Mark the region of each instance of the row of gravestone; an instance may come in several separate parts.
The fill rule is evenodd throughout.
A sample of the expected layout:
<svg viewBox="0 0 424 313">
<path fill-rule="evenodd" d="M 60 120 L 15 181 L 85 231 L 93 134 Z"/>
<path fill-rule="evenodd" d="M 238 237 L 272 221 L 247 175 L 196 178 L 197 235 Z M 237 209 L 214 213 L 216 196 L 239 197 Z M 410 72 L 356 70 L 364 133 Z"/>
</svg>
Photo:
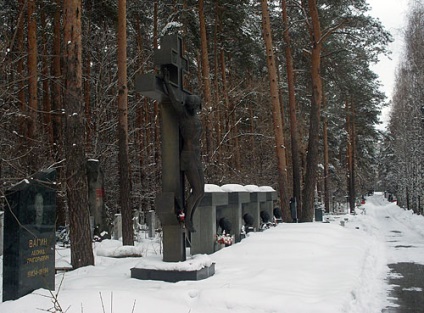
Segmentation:
<svg viewBox="0 0 424 313">
<path fill-rule="evenodd" d="M 218 225 L 220 221 L 226 220 L 231 226 L 231 235 L 234 235 L 235 242 L 239 242 L 242 238 L 242 229 L 247 220 L 242 217 L 250 216 L 251 227 L 258 230 L 261 228 L 261 215 L 274 216 L 274 203 L 277 199 L 277 192 L 272 188 L 267 186 L 261 187 L 253 185 L 242 186 L 235 184 L 224 185 L 220 187 L 215 185 L 205 184 L 205 194 L 193 216 L 193 222 L 197 231 L 191 234 L 191 254 L 209 254 L 214 253 L 217 249 L 217 244 L 216 240 L 219 230 L 226 226 Z"/>
<path fill-rule="evenodd" d="M 4 249 L 3 264 L 3 301 L 16 299 L 32 291 L 41 287 L 50 289 L 54 288 L 54 258 L 56 206 L 56 174 L 53 169 L 40 172 L 31 179 L 22 181 L 6 192 L 6 206 L 4 214 L 4 225 L 8 225 L 3 234 Z M 217 221 L 225 217 L 232 224 L 236 242 L 241 240 L 242 216 L 248 213 L 252 218 L 252 227 L 259 229 L 260 225 L 260 212 L 266 212 L 272 216 L 274 204 L 277 196 L 276 191 L 269 187 L 227 185 L 220 187 L 213 185 L 205 185 L 205 194 L 194 216 L 198 231 L 192 234 L 191 254 L 209 254 L 214 252 L 218 226 Z"/>
</svg>

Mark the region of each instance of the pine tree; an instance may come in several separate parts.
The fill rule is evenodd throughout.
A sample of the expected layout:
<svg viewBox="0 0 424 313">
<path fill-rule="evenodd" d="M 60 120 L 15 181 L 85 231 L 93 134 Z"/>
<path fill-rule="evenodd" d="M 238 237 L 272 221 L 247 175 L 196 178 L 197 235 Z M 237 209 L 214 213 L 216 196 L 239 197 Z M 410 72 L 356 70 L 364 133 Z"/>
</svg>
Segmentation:
<svg viewBox="0 0 424 313">
<path fill-rule="evenodd" d="M 88 205 L 88 192 L 86 172 L 85 137 L 84 111 L 82 93 L 82 60 L 81 19 L 82 11 L 81 0 L 70 0 L 65 2 L 64 7 L 65 19 L 64 38 L 66 45 L 66 84 L 64 101 L 65 119 L 64 146 L 66 162 L 66 173 L 67 201 L 69 209 L 70 232 L 71 248 L 71 264 L 74 269 L 89 265 L 94 265 L 94 258 L 91 243 L 90 227 Z"/>
<path fill-rule="evenodd" d="M 127 76 L 127 55 L 126 51 L 127 47 L 126 22 L 126 0 L 119 0 L 118 5 L 118 90 L 118 131 L 119 153 L 118 157 L 119 175 L 119 187 L 120 205 L 122 216 L 123 245 L 134 245 L 133 233 L 132 210 L 130 198 L 131 189 L 130 178 L 130 169 L 128 141 L 128 108 L 127 99 L 128 95 Z"/>
<path fill-rule="evenodd" d="M 270 94 L 272 106 L 276 154 L 278 165 L 278 180 L 281 202 L 283 204 L 288 204 L 289 202 L 287 187 L 286 151 L 285 147 L 281 115 L 281 106 L 279 94 L 277 69 L 273 50 L 272 37 L 272 33 L 271 31 L 267 0 L 261 0 L 262 14 L 262 20 L 263 34 L 266 50 L 270 90 Z"/>
</svg>

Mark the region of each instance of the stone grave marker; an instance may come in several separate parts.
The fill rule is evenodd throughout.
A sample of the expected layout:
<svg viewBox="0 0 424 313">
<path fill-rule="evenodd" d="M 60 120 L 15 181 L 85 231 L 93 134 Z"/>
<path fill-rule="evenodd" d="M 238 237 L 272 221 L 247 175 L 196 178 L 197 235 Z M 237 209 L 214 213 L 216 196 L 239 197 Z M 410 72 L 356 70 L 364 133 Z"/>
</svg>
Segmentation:
<svg viewBox="0 0 424 313">
<path fill-rule="evenodd" d="M 261 191 L 266 193 L 266 199 L 264 202 L 260 202 L 260 211 L 266 211 L 272 219 L 274 206 L 274 203 L 277 199 L 277 193 L 272 187 L 266 186 L 262 186 L 260 187 L 259 187 Z"/>
<path fill-rule="evenodd" d="M 216 210 L 217 206 L 224 206 L 228 205 L 228 193 L 223 191 L 221 188 L 215 185 L 207 184 L 205 188 L 206 193 L 199 205 L 199 207 L 194 216 L 194 223 L 199 226 L 197 232 L 191 234 L 191 254 L 211 254 L 215 252 L 215 237 L 217 233 L 216 216 Z"/>
<path fill-rule="evenodd" d="M 145 74 L 136 78 L 136 90 L 141 92 L 145 96 L 160 102 L 162 153 L 162 193 L 158 194 L 155 202 L 157 215 L 162 225 L 163 235 L 163 261 L 168 262 L 177 262 L 186 260 L 186 233 L 195 231 L 192 222 L 194 212 L 204 194 L 204 181 L 201 163 L 200 142 L 202 129 L 200 119 L 197 114 L 201 107 L 201 101 L 199 97 L 191 94 L 185 88 L 184 77 L 188 70 L 188 61 L 184 56 L 182 38 L 176 34 L 161 37 L 161 48 L 155 50 L 154 57 L 155 65 L 160 67 L 160 75 L 156 76 L 151 73 Z M 185 181 L 189 182 L 190 188 L 185 189 Z M 186 192 L 190 195 L 185 200 Z"/>
<path fill-rule="evenodd" d="M 87 162 L 87 169 L 88 191 L 88 199 L 90 214 L 93 220 L 94 234 L 102 239 L 110 239 L 111 228 L 107 222 L 107 216 L 104 204 L 104 197 L 105 193 L 104 188 L 104 174 L 100 166 L 100 162 L 95 159 L 89 159 Z"/>
<path fill-rule="evenodd" d="M 6 192 L 6 198 L 4 224 L 3 288 L 3 301 L 17 299 L 39 288 L 54 290 L 55 286 L 55 230 L 56 208 L 56 170 L 49 169 L 38 173 L 33 177 L 22 181 Z"/>
<path fill-rule="evenodd" d="M 193 221 L 193 215 L 204 193 L 204 182 L 200 151 L 201 123 L 197 113 L 201 108 L 201 101 L 199 97 L 191 94 L 185 88 L 184 77 L 188 70 L 188 61 L 184 55 L 182 38 L 178 34 L 162 36 L 160 48 L 154 51 L 154 65 L 160 68 L 160 75 L 156 76 L 153 72 L 136 77 L 135 85 L 136 90 L 146 97 L 159 101 L 161 121 L 160 127 L 161 131 L 162 188 L 162 192 L 156 196 L 155 205 L 156 213 L 162 225 L 163 262 L 186 262 L 186 241 L 189 232 L 194 232 Z M 162 275 L 152 269 L 140 268 L 132 268 L 131 273 L 131 278 L 162 280 Z M 166 271 L 167 276 L 173 276 L 177 280 L 183 280 L 184 273 Z M 211 267 L 207 275 L 213 275 L 214 271 Z M 185 189 L 185 181 L 189 182 L 190 188 Z M 186 200 L 186 193 L 190 194 Z"/>
<path fill-rule="evenodd" d="M 250 192 L 250 202 L 244 205 L 243 204 L 242 213 L 244 217 L 244 214 L 250 214 L 254 219 L 253 225 L 252 225 L 254 229 L 259 230 L 260 228 L 260 204 L 266 202 L 266 193 L 261 190 L 258 186 L 252 185 L 248 185 L 244 187 Z"/>
<path fill-rule="evenodd" d="M 120 214 L 115 214 L 113 224 L 113 239 L 115 240 L 119 240 L 122 236 L 122 215 Z"/>
<path fill-rule="evenodd" d="M 4 212 L 0 212 L 0 255 L 3 255 L 3 237 L 4 221 Z"/>
<path fill-rule="evenodd" d="M 162 225 L 163 233 L 163 260 L 166 262 L 176 262 L 186 260 L 185 232 L 177 219 L 178 210 L 176 204 L 182 208 L 184 201 L 184 178 L 180 169 L 180 158 L 181 142 L 178 119 L 176 118 L 177 114 L 165 89 L 163 78 L 157 76 L 153 73 L 147 73 L 136 78 L 135 84 L 136 90 L 146 97 L 159 101 L 161 113 L 162 164 L 162 193 L 156 196 L 156 213 Z M 161 72 L 164 68 L 169 72 L 173 90 L 176 94 L 178 98 L 183 99 L 188 93 L 184 88 L 184 75 L 188 69 L 188 61 L 183 55 L 182 38 L 177 35 L 164 36 L 161 40 L 161 48 L 156 50 L 154 54 L 155 65 L 161 67 Z"/>
<path fill-rule="evenodd" d="M 235 236 L 235 242 L 240 242 L 241 238 L 242 220 L 242 208 L 245 204 L 250 202 L 250 194 L 247 189 L 243 186 L 236 184 L 228 184 L 221 186 L 222 190 L 228 192 L 228 204 L 224 206 L 217 206 L 217 211 L 216 215 L 217 220 L 223 217 L 227 218 L 231 222 L 233 231 Z"/>
<path fill-rule="evenodd" d="M 149 238 L 153 238 L 155 237 L 156 219 L 155 215 L 155 211 L 151 210 L 147 212 L 147 216 L 148 234 Z"/>
</svg>

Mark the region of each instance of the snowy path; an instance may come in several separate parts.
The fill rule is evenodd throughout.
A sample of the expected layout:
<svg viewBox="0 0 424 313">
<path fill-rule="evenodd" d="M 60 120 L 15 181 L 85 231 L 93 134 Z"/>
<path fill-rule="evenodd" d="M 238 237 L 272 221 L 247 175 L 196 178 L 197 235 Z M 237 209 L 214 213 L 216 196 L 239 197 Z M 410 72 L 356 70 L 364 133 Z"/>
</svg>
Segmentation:
<svg viewBox="0 0 424 313">
<path fill-rule="evenodd" d="M 417 224 L 411 222 L 410 217 L 412 213 L 407 211 L 401 210 L 396 204 L 387 202 L 382 195 L 376 195 L 368 199 L 366 207 L 367 215 L 372 216 L 385 239 L 388 249 L 388 263 L 411 262 L 424 264 L 424 229 L 417 227 Z M 418 216 L 416 218 L 423 218 Z"/>
<path fill-rule="evenodd" d="M 373 218 L 375 227 L 379 229 L 386 243 L 387 259 L 391 271 L 388 278 L 388 282 L 392 288 L 389 297 L 391 303 L 381 312 L 388 313 L 424 313 L 424 230 L 422 221 L 424 217 L 414 215 L 409 211 L 402 210 L 396 205 L 385 200 L 382 195 L 377 195 L 368 199 L 367 210 L 368 216 Z"/>
</svg>

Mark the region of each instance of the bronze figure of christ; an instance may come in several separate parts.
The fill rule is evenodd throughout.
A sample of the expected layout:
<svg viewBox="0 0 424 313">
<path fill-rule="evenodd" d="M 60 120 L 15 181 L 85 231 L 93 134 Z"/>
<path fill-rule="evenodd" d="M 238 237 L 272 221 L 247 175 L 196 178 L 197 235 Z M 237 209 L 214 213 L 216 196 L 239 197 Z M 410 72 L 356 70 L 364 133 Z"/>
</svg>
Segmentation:
<svg viewBox="0 0 424 313">
<path fill-rule="evenodd" d="M 162 70 L 165 79 L 163 79 L 169 99 L 177 115 L 179 127 L 180 135 L 182 139 L 182 146 L 180 158 L 180 169 L 184 174 L 190 185 L 190 192 L 183 209 L 185 216 L 184 224 L 188 232 L 195 232 L 193 224 L 193 215 L 204 194 L 204 178 L 201 160 L 200 143 L 202 132 L 202 125 L 198 113 L 201 108 L 201 100 L 199 96 L 195 95 L 184 95 L 181 100 L 177 99 L 169 79 L 169 73 L 165 66 Z"/>
</svg>

